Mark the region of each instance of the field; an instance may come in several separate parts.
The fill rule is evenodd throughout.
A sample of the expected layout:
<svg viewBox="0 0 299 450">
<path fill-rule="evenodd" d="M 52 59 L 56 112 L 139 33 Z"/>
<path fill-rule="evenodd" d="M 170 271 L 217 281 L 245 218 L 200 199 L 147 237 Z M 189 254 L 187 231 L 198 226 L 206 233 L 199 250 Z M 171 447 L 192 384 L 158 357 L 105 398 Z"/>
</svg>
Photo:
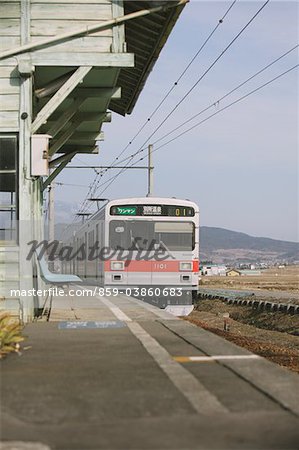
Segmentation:
<svg viewBox="0 0 299 450">
<path fill-rule="evenodd" d="M 299 292 L 299 266 L 297 265 L 283 267 L 282 269 L 277 267 L 269 269 L 263 270 L 260 275 L 252 276 L 247 275 L 243 276 L 230 277 L 212 276 L 208 276 L 202 277 L 200 283 L 201 287 L 219 288 L 228 289 L 244 289 L 249 290 L 253 289 L 275 291 L 289 291 L 294 293 Z"/>
<path fill-rule="evenodd" d="M 289 369 L 299 373 L 299 315 L 291 315 L 280 312 L 272 312 L 258 311 L 249 307 L 228 304 L 220 300 L 198 300 L 194 311 L 186 319 L 195 324 L 221 336 L 230 341 Z M 260 300 L 260 298 L 284 303 L 289 302 L 295 303 L 299 302 L 298 286 L 299 282 L 299 266 L 291 266 L 280 269 L 276 268 L 266 270 L 259 276 L 217 277 L 203 277 L 200 283 L 200 288 L 219 289 L 253 290 Z M 224 314 L 229 315 L 228 324 L 228 329 L 224 330 Z"/>
</svg>

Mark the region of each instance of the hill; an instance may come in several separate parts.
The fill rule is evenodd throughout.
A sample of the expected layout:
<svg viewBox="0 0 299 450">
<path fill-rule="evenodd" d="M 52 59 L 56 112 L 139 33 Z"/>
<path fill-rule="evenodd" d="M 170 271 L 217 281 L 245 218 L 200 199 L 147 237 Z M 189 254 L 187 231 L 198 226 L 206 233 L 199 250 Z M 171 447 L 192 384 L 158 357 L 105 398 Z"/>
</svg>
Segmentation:
<svg viewBox="0 0 299 450">
<path fill-rule="evenodd" d="M 200 259 L 213 261 L 214 263 L 249 262 L 288 262 L 293 263 L 299 260 L 299 243 L 272 239 L 263 237 L 254 237 L 244 233 L 229 230 L 221 228 L 201 226 L 200 231 Z"/>
</svg>

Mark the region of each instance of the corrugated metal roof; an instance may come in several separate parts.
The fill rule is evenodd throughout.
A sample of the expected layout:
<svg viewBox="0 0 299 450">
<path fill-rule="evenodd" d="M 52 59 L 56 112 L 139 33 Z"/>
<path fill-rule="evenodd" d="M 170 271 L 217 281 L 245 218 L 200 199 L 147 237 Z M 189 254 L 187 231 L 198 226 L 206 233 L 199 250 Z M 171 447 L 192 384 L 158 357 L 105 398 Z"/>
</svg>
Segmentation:
<svg viewBox="0 0 299 450">
<path fill-rule="evenodd" d="M 175 8 L 165 9 L 167 10 L 129 21 L 125 25 L 125 34 L 127 46 L 127 51 L 135 54 L 135 67 L 121 69 L 117 83 L 122 89 L 122 99 L 112 100 L 109 106 L 109 109 L 123 115 L 131 113 L 135 105 L 149 75 L 164 45 L 184 6 L 184 5 Z M 124 3 L 125 15 L 139 10 L 160 5 L 166 2 L 127 0 Z M 172 0 L 167 3 L 177 3 Z"/>
</svg>

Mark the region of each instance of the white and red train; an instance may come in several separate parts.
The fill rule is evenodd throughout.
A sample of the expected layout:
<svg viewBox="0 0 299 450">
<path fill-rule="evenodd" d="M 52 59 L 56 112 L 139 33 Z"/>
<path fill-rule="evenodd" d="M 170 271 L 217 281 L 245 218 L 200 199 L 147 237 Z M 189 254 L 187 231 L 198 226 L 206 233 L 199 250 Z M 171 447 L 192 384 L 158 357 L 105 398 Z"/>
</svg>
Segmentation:
<svg viewBox="0 0 299 450">
<path fill-rule="evenodd" d="M 69 242 L 73 247 L 77 256 L 66 264 L 64 270 L 76 274 L 88 284 L 98 285 L 110 292 L 121 292 L 134 297 L 140 298 L 162 308 L 167 308 L 171 305 L 192 305 L 192 300 L 197 294 L 199 270 L 199 210 L 197 205 L 190 201 L 171 198 L 144 197 L 146 198 L 127 198 L 114 200 L 107 203 L 77 230 Z M 82 248 L 87 250 L 84 255 Z"/>
</svg>

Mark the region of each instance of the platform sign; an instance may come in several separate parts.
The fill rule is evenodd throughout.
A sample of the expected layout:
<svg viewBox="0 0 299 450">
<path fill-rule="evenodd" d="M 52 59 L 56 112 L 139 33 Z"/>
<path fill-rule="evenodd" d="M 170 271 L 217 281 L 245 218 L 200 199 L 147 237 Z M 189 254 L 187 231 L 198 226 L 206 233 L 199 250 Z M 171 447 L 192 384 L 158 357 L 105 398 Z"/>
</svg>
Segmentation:
<svg viewBox="0 0 299 450">
<path fill-rule="evenodd" d="M 99 329 L 118 328 L 122 328 L 126 326 L 125 322 L 119 321 L 64 321 L 59 323 L 58 328 L 59 329 Z"/>
</svg>

